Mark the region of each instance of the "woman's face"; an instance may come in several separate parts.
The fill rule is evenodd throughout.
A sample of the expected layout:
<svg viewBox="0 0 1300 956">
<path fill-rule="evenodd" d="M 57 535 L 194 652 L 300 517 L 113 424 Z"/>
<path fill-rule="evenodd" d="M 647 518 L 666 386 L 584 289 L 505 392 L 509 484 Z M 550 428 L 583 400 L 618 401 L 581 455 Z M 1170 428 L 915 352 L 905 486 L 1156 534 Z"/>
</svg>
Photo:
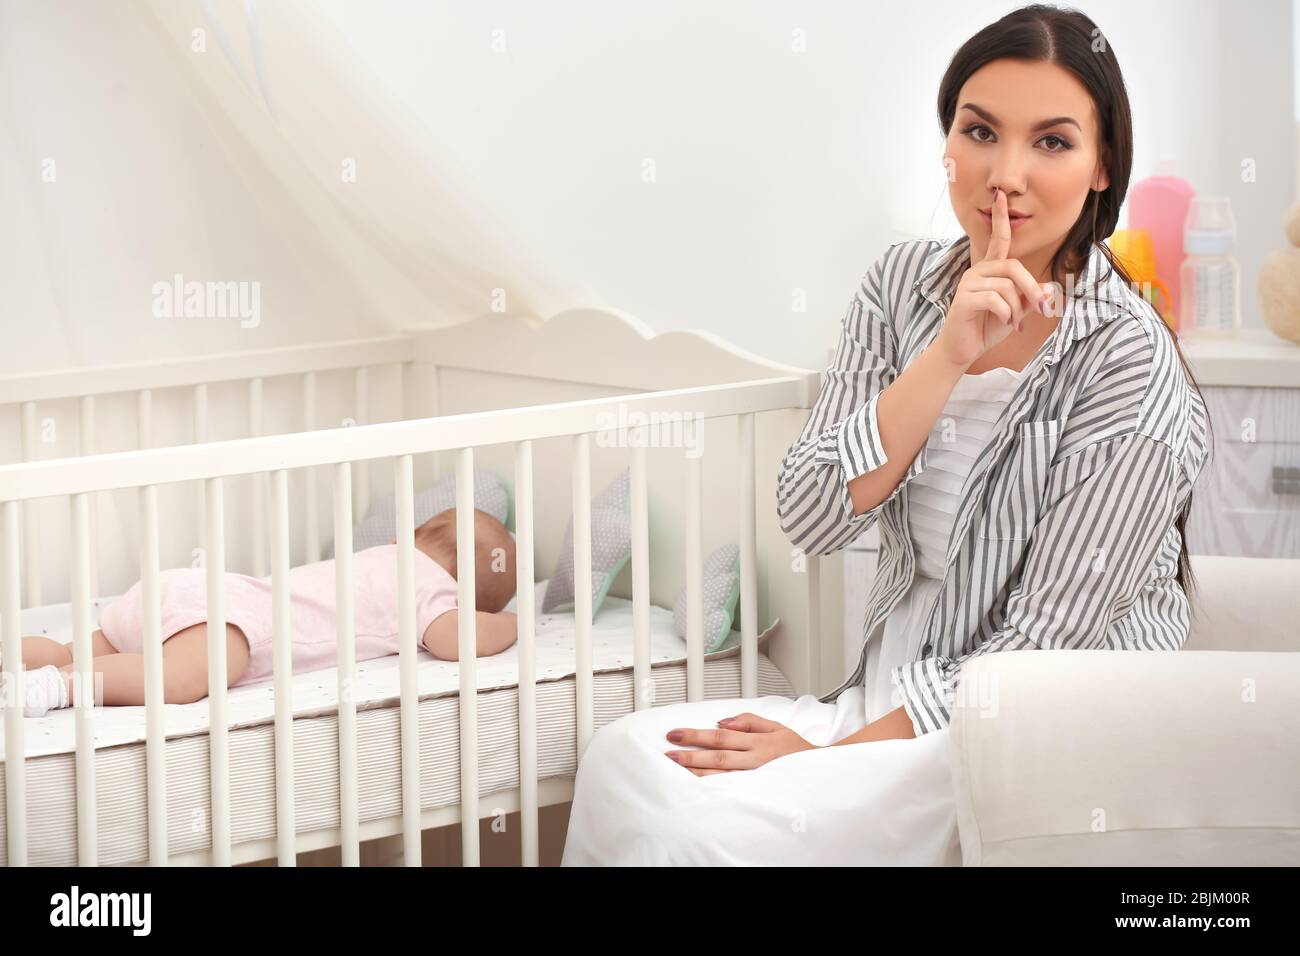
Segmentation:
<svg viewBox="0 0 1300 956">
<path fill-rule="evenodd" d="M 955 215 L 982 259 L 991 235 L 991 218 L 982 211 L 992 211 L 996 186 L 1006 193 L 1008 214 L 1023 213 L 1029 216 L 1018 224 L 1012 214 L 1010 257 L 1018 259 L 1038 278 L 1044 280 L 1052 258 L 1078 218 L 1092 189 L 1104 190 L 1110 183 L 1100 157 L 1099 131 L 1092 99 L 1083 85 L 1070 73 L 1054 63 L 1005 59 L 990 62 L 970 76 L 959 93 L 953 123 L 946 141 L 944 160 L 948 174 L 950 199 Z"/>
</svg>

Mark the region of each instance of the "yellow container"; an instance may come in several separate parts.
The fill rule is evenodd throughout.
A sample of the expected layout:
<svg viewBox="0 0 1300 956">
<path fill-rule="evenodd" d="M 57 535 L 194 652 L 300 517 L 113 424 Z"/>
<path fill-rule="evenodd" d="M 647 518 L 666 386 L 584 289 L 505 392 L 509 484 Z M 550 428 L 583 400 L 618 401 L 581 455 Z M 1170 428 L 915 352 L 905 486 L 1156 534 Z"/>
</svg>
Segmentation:
<svg viewBox="0 0 1300 956">
<path fill-rule="evenodd" d="M 1111 252 L 1138 285 L 1138 289 L 1171 329 L 1177 329 L 1176 321 L 1171 309 L 1172 299 L 1167 288 L 1157 277 L 1151 234 L 1143 229 L 1117 229 L 1106 242 Z M 1160 294 L 1161 304 L 1156 303 L 1156 292 Z"/>
</svg>

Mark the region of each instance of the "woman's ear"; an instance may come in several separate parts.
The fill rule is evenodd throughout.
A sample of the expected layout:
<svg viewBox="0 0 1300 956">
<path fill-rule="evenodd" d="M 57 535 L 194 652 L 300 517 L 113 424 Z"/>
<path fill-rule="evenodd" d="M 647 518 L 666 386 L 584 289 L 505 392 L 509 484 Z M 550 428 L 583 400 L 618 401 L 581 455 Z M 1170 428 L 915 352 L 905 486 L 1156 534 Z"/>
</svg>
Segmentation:
<svg viewBox="0 0 1300 956">
<path fill-rule="evenodd" d="M 1096 172 L 1094 178 L 1094 184 L 1093 188 L 1098 192 L 1102 192 L 1109 188 L 1110 182 L 1109 170 L 1110 152 L 1109 147 L 1103 147 Z"/>
</svg>

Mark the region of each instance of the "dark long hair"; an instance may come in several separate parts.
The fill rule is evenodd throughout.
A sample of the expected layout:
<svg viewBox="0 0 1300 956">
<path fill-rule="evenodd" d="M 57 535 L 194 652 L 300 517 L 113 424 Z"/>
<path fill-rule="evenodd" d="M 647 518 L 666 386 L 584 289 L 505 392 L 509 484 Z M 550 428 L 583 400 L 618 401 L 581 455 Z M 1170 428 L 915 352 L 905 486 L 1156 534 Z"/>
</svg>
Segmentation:
<svg viewBox="0 0 1300 956">
<path fill-rule="evenodd" d="M 1109 264 L 1131 288 L 1135 282 L 1102 241 L 1115 231 L 1131 175 L 1133 142 L 1131 112 L 1123 76 L 1111 44 L 1091 19 L 1078 10 L 1034 3 L 1010 12 L 969 38 L 954 55 L 942 79 L 938 95 L 938 117 L 945 139 L 950 133 L 961 88 L 972 74 L 992 61 L 1006 58 L 1053 63 L 1072 73 L 1089 92 L 1097 112 L 1100 129 L 1100 155 L 1109 172 L 1109 188 L 1091 191 L 1085 206 L 1051 261 L 1051 276 L 1064 287 L 1064 276 L 1086 264 L 1094 244 L 1099 246 Z M 1181 542 L 1176 579 L 1189 598 L 1194 585 L 1184 531 L 1192 507 L 1190 494 L 1175 523 Z M 1204 404 L 1203 396 L 1169 324 L 1160 322 L 1171 337 L 1186 377 Z M 1207 448 L 1214 444 L 1207 436 Z"/>
</svg>

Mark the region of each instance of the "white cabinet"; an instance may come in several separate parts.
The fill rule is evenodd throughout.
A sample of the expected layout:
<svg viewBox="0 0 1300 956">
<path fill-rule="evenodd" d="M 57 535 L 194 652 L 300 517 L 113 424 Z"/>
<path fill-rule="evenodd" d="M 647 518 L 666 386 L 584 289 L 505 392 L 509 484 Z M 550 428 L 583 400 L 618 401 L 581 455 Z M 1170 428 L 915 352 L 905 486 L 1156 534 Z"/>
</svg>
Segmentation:
<svg viewBox="0 0 1300 956">
<path fill-rule="evenodd" d="M 1266 330 L 1248 330 L 1231 339 L 1185 334 L 1179 342 L 1205 399 L 1211 427 L 1211 456 L 1193 491 L 1192 511 L 1187 526 L 1187 546 L 1190 553 L 1260 557 L 1300 558 L 1300 347 L 1283 341 Z"/>
<path fill-rule="evenodd" d="M 1300 557 L 1300 389 L 1225 387 L 1202 386 L 1213 433 L 1212 455 L 1193 490 L 1192 512 L 1187 525 L 1187 543 L 1190 553 L 1263 557 Z"/>
</svg>

